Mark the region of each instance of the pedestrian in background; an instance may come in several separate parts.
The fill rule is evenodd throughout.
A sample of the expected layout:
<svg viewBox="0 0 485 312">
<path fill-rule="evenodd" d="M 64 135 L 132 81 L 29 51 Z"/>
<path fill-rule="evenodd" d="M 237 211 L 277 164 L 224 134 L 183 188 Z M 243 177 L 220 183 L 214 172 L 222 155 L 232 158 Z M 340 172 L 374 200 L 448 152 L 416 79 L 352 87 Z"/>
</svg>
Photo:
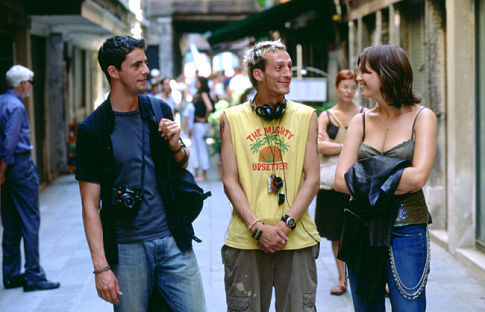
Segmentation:
<svg viewBox="0 0 485 312">
<path fill-rule="evenodd" d="M 93 262 L 96 286 L 99 297 L 115 305 L 114 309 L 121 312 L 148 311 L 150 295 L 160 294 L 173 311 L 205 311 L 205 303 L 200 272 L 192 246 L 193 232 L 192 226 L 170 200 L 165 183 L 169 174 L 178 168 L 187 166 L 188 153 L 184 145 L 179 142 L 180 128 L 173 118 L 171 108 L 160 100 L 140 95 L 146 88 L 146 78 L 149 72 L 146 62 L 145 42 L 128 36 L 116 36 L 105 40 L 98 53 L 98 61 L 110 84 L 111 92 L 107 100 L 102 104 L 81 123 L 78 129 L 76 178 L 79 182 L 83 208 L 84 227 Z M 155 105 L 159 105 L 164 117 L 157 123 L 150 101 Z"/>
<path fill-rule="evenodd" d="M 39 234 L 40 222 L 39 199 L 39 180 L 37 170 L 31 155 L 33 146 L 30 140 L 30 127 L 24 103 L 24 99 L 30 95 L 33 85 L 33 79 L 34 73 L 29 69 L 20 65 L 15 65 L 6 72 L 6 80 L 9 88 L 4 94 L 0 95 L 0 159 L 1 213 L 3 229 L 2 249 L 3 253 L 3 282 L 5 289 L 23 287 L 24 291 L 45 290 L 58 288 L 61 283 L 48 281 L 40 264 L 39 249 Z M 20 248 L 21 238 L 23 240 L 25 259 L 25 271 L 21 275 L 21 255 Z"/>
<path fill-rule="evenodd" d="M 426 311 L 425 287 L 429 270 L 429 239 L 426 225 L 432 221 L 427 208 L 422 189 L 429 177 L 435 156 L 437 123 L 435 114 L 431 110 L 420 105 L 421 99 L 413 93 L 413 73 L 408 57 L 402 48 L 387 45 L 365 48 L 358 58 L 360 72 L 356 79 L 361 85 L 362 96 L 376 101 L 376 106 L 370 110 L 357 115 L 351 121 L 336 171 L 335 184 L 336 191 L 350 193 L 344 174 L 357 162 L 365 159 L 378 160 L 385 156 L 392 160 L 407 160 L 411 165 L 403 169 L 394 194 L 400 196 L 396 205 L 384 207 L 388 210 L 396 211 L 388 232 L 383 228 L 372 232 L 370 226 L 366 240 L 371 241 L 388 239 L 382 233 L 389 233 L 391 246 L 384 246 L 382 266 L 378 262 L 368 263 L 362 260 L 353 265 L 348 265 L 349 278 L 355 311 L 385 311 L 385 281 L 389 284 L 390 299 L 393 311 Z M 369 285 L 377 283 L 375 296 L 362 295 L 369 292 L 361 287 L 366 278 L 374 280 Z M 380 261 L 380 256 L 369 255 L 375 259 Z M 377 251 L 377 247 L 363 249 Z M 376 273 L 370 275 L 369 270 Z"/>
<path fill-rule="evenodd" d="M 194 114 L 194 123 L 191 148 L 192 147 L 194 175 L 198 181 L 203 181 L 207 180 L 207 171 L 210 167 L 210 163 L 208 147 L 205 138 L 210 129 L 210 125 L 208 121 L 209 114 L 213 111 L 213 104 L 209 96 L 210 90 L 208 85 L 208 81 L 205 77 L 198 76 L 195 85 L 197 92 L 194 96 L 193 103 L 195 109 Z"/>
<path fill-rule="evenodd" d="M 166 104 L 168 104 L 172 111 L 172 113 L 175 117 L 176 108 L 174 99 L 171 94 L 172 90 L 171 86 L 170 85 L 170 78 L 166 77 L 165 77 L 160 80 L 161 87 L 161 92 L 156 95 L 159 99 L 163 100 Z"/>
<path fill-rule="evenodd" d="M 320 239 L 315 225 L 308 213 L 308 207 L 318 190 L 319 180 L 317 142 L 317 117 L 313 108 L 284 99 L 284 95 L 289 93 L 292 74 L 292 61 L 281 41 L 264 41 L 255 45 L 246 52 L 245 59 L 252 84 L 257 91 L 255 98 L 240 105 L 226 109 L 222 116 L 220 124 L 222 143 L 222 178 L 225 192 L 232 204 L 233 212 L 222 253 L 225 270 L 225 288 L 228 311 L 235 311 L 243 307 L 252 312 L 268 311 L 274 286 L 276 311 L 315 311 L 317 276 L 315 260 L 318 254 Z"/>
<path fill-rule="evenodd" d="M 330 109 L 321 113 L 318 119 L 319 126 L 318 147 L 319 151 L 322 155 L 321 161 L 329 161 L 333 157 L 337 158 L 341 151 L 350 120 L 357 114 L 363 111 L 362 107 L 353 103 L 353 99 L 357 88 L 356 74 L 352 71 L 348 70 L 342 70 L 337 75 L 335 83 L 335 89 L 338 99 L 338 103 Z M 335 258 L 338 274 L 338 283 L 329 291 L 333 295 L 341 295 L 346 292 L 347 282 L 344 262 L 336 258 L 337 257 L 339 241 L 342 229 L 344 209 L 348 203 L 349 195 L 343 193 L 337 192 L 330 186 L 326 187 L 322 187 L 317 195 L 315 214 L 315 221 L 320 236 L 331 240 L 332 250 Z M 332 176 L 334 177 L 336 165 L 325 167 L 320 170 L 333 170 Z"/>
</svg>

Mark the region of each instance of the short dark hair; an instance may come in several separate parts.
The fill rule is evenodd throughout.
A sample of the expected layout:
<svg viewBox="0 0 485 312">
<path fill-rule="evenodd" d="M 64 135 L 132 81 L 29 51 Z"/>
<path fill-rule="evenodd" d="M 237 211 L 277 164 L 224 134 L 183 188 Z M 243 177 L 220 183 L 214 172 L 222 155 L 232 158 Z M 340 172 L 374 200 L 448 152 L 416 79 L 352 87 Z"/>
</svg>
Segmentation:
<svg viewBox="0 0 485 312">
<path fill-rule="evenodd" d="M 358 64 L 361 71 L 368 72 L 366 65 L 370 66 L 377 73 L 380 78 L 382 83 L 381 90 L 384 100 L 399 109 L 402 105 L 410 106 L 421 102 L 421 97 L 413 93 L 413 74 L 411 65 L 405 51 L 399 47 L 391 45 L 381 45 L 379 46 L 368 47 L 363 50 L 358 59 Z"/>
<path fill-rule="evenodd" d="M 121 65 L 124 61 L 127 55 L 132 51 L 137 48 L 145 49 L 145 41 L 142 39 L 136 39 L 132 37 L 128 36 L 114 36 L 107 39 L 100 48 L 98 52 L 98 61 L 101 68 L 107 78 L 109 83 L 111 83 L 111 79 L 108 72 L 107 68 L 113 65 L 119 70 L 121 69 Z"/>
</svg>

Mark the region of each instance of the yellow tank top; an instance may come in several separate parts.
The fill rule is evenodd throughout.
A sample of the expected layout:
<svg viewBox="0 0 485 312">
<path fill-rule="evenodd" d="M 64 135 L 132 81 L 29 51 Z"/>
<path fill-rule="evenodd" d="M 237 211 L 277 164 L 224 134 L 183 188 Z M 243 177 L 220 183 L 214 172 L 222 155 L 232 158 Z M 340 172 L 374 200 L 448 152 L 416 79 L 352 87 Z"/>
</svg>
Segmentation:
<svg viewBox="0 0 485 312">
<path fill-rule="evenodd" d="M 265 224 L 276 225 L 287 212 L 304 180 L 303 171 L 304 159 L 310 121 L 314 109 L 310 107 L 287 100 L 286 112 L 280 120 L 267 121 L 262 119 L 253 111 L 249 102 L 225 110 L 231 133 L 233 147 L 236 157 L 240 184 L 247 197 L 250 208 L 259 220 L 263 221 Z M 299 249 L 315 245 L 320 241 L 319 235 L 314 222 L 309 215 L 307 210 L 298 221 L 296 228 L 289 233 L 289 240 L 285 246 L 285 250 Z M 258 249 L 257 245 L 246 225 L 234 209 L 233 211 L 225 243 L 231 247 L 241 249 Z M 280 190 L 285 193 L 287 201 L 283 205 L 278 205 L 278 195 L 268 192 L 268 178 L 273 173 L 285 182 Z"/>
</svg>

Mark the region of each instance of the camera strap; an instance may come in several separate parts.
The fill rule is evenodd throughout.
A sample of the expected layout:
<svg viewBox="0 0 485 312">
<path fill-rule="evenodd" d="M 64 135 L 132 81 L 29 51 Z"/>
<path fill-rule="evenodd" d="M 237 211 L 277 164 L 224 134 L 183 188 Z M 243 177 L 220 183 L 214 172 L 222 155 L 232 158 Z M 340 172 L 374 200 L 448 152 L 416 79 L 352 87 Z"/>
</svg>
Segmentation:
<svg viewBox="0 0 485 312">
<path fill-rule="evenodd" d="M 141 191 L 142 199 L 144 196 L 144 185 L 145 165 L 145 127 L 144 125 L 145 123 L 143 119 L 140 111 L 141 126 L 142 134 L 142 145 L 141 149 L 142 153 L 142 159 L 141 157 L 142 162 L 141 175 Z"/>
</svg>

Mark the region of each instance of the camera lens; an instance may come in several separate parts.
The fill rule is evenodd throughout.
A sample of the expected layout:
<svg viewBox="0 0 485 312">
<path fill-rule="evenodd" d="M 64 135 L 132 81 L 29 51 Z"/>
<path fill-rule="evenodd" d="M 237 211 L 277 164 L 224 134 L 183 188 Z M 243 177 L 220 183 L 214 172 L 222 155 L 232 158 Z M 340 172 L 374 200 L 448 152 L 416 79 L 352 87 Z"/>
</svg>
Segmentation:
<svg viewBox="0 0 485 312">
<path fill-rule="evenodd" d="M 126 208 L 132 209 L 134 206 L 134 200 L 132 196 L 127 194 L 126 193 L 123 197 L 123 203 Z"/>
</svg>

